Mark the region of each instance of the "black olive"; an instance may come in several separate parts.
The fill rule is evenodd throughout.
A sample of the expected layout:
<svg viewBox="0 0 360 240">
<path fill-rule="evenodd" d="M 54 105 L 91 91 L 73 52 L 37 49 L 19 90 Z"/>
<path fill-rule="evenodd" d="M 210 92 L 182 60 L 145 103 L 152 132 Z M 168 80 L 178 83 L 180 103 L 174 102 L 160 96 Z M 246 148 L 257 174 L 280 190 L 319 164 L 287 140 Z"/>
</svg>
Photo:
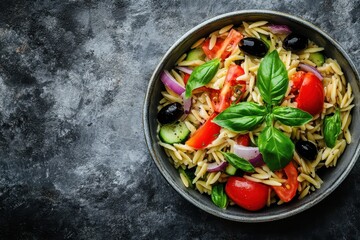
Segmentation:
<svg viewBox="0 0 360 240">
<path fill-rule="evenodd" d="M 303 158 L 307 160 L 315 160 L 317 156 L 317 148 L 314 143 L 313 143 L 309 141 L 300 140 L 295 144 L 295 148 L 298 154 Z"/>
<path fill-rule="evenodd" d="M 184 113 L 184 111 L 182 106 L 180 103 L 174 102 L 176 103 L 172 103 L 164 107 L 158 112 L 157 117 L 158 121 L 162 124 L 172 123 L 178 120 Z"/>
<path fill-rule="evenodd" d="M 258 57 L 264 57 L 268 51 L 268 47 L 267 46 L 263 41 L 256 38 L 250 37 L 246 38 L 243 38 L 240 42 L 240 49 L 244 51 L 245 53 Z"/>
<path fill-rule="evenodd" d="M 302 50 L 306 48 L 308 43 L 308 38 L 300 34 L 292 33 L 291 33 L 284 39 L 283 44 L 284 49 L 291 51 L 298 51 Z"/>
</svg>

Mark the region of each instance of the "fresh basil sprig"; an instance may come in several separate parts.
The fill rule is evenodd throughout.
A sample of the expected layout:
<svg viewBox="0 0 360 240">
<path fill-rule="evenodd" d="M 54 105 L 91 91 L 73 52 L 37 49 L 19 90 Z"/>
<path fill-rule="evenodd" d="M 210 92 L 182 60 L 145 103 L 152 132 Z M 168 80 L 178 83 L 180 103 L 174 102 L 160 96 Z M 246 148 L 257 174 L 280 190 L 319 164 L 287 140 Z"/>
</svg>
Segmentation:
<svg viewBox="0 0 360 240">
<path fill-rule="evenodd" d="M 213 120 L 217 124 L 221 126 L 236 132 L 246 131 L 252 129 L 264 121 L 267 112 L 265 107 L 255 103 L 251 102 L 244 102 L 230 107 L 225 110 Z"/>
<path fill-rule="evenodd" d="M 192 90 L 203 86 L 210 82 L 216 74 L 220 65 L 220 59 L 214 59 L 212 60 L 207 62 L 195 68 L 191 74 L 186 85 L 186 88 L 185 97 L 188 98 L 191 96 Z"/>
<path fill-rule="evenodd" d="M 224 184 L 218 184 L 214 186 L 213 186 L 211 194 L 211 198 L 214 204 L 219 207 L 222 208 L 226 208 L 226 207 L 228 203 L 228 198 L 225 192 L 224 188 Z"/>
<path fill-rule="evenodd" d="M 312 115 L 299 109 L 288 107 L 275 106 L 280 104 L 284 97 L 289 84 L 288 73 L 276 50 L 265 56 L 260 65 L 257 75 L 257 82 L 256 84 L 265 103 L 265 107 L 256 103 L 242 102 L 231 106 L 217 116 L 213 121 L 220 126 L 236 132 L 241 132 L 251 130 L 266 121 L 266 128 L 260 134 L 258 140 L 258 145 L 264 161 L 272 171 L 280 169 L 287 165 L 292 160 L 294 149 L 294 144 L 289 137 L 279 130 L 274 127 L 274 121 L 278 120 L 283 124 L 291 126 L 299 126 L 307 123 L 312 120 Z"/>
<path fill-rule="evenodd" d="M 240 169 L 246 172 L 254 172 L 255 170 L 252 164 L 248 161 L 240 157 L 233 153 L 226 152 L 222 152 L 222 153 L 228 162 L 233 166 L 238 169 Z"/>
<path fill-rule="evenodd" d="M 286 107 L 274 107 L 272 112 L 275 118 L 281 122 L 283 124 L 290 126 L 300 126 L 309 122 L 309 119 L 312 119 L 312 115 L 308 113 L 296 108 Z"/>
<path fill-rule="evenodd" d="M 256 84 L 264 101 L 265 102 L 270 105 L 276 105 L 280 103 L 285 95 L 287 90 L 289 81 L 287 72 L 285 67 L 283 63 L 279 57 L 278 52 L 274 50 L 266 56 L 264 58 L 261 62 L 258 71 Z"/>
<path fill-rule="evenodd" d="M 323 129 L 325 142 L 328 147 L 333 148 L 335 145 L 336 141 L 338 137 L 341 132 L 341 120 L 340 113 L 339 109 L 337 109 L 334 114 L 333 116 L 326 116 L 324 120 L 324 124 Z"/>
<path fill-rule="evenodd" d="M 264 162 L 267 164 L 270 169 L 280 169 L 286 166 L 293 157 L 294 148 L 294 144 L 289 137 L 273 126 L 267 126 L 260 134 L 258 140 L 258 144 L 259 150 L 262 154 Z"/>
</svg>

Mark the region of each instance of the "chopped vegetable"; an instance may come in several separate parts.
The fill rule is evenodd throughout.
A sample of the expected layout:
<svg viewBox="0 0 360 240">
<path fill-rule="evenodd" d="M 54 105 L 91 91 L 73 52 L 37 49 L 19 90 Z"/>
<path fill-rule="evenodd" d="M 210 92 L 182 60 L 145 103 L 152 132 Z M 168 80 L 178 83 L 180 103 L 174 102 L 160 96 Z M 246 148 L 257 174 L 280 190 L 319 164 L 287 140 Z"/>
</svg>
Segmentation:
<svg viewBox="0 0 360 240">
<path fill-rule="evenodd" d="M 177 123 L 166 124 L 160 127 L 159 136 L 162 141 L 169 144 L 180 143 L 184 143 L 190 134 L 190 130 L 187 128 L 185 123 L 181 122 L 175 122 Z"/>
<path fill-rule="evenodd" d="M 252 211 L 257 211 L 265 207 L 268 197 L 270 188 L 266 185 L 248 180 L 242 177 L 237 177 L 231 176 L 228 180 L 225 187 L 225 191 L 229 198 L 238 205 L 247 210 Z"/>
<path fill-rule="evenodd" d="M 306 72 L 310 72 L 314 74 L 315 76 L 321 80 L 323 80 L 323 77 L 319 71 L 314 67 L 307 64 L 300 63 L 299 66 L 300 69 Z"/>
<path fill-rule="evenodd" d="M 205 56 L 205 54 L 203 50 L 199 48 L 194 48 L 196 49 L 193 49 L 187 54 L 186 61 L 200 60 L 204 60 Z"/>
<path fill-rule="evenodd" d="M 297 170 L 292 162 L 291 162 L 282 170 L 284 171 L 286 176 L 285 177 L 286 181 L 281 185 L 283 186 L 274 186 L 272 187 L 280 199 L 284 202 L 288 202 L 292 200 L 296 194 L 298 186 L 298 179 L 297 181 L 298 174 Z M 284 175 L 282 171 L 275 173 L 280 177 L 284 179 Z"/>
<path fill-rule="evenodd" d="M 215 75 L 217 72 L 220 65 L 220 60 L 218 59 L 214 59 L 212 60 L 207 62 L 195 68 L 190 77 L 186 85 L 186 88 L 185 97 L 188 98 L 191 96 L 191 92 L 196 88 L 202 87 L 212 80 Z"/>
<path fill-rule="evenodd" d="M 310 61 L 314 62 L 317 66 L 318 67 L 322 66 L 324 64 L 325 60 L 325 58 L 323 54 L 319 52 L 314 52 L 316 53 L 310 53 L 309 58 Z"/>
<path fill-rule="evenodd" d="M 179 66 L 175 68 L 177 68 L 177 69 L 189 75 L 191 75 L 191 74 L 193 70 L 192 69 L 188 67 Z"/>
<path fill-rule="evenodd" d="M 290 28 L 286 25 L 280 25 L 270 24 L 268 27 L 270 31 L 274 34 L 290 34 L 292 32 Z"/>
<path fill-rule="evenodd" d="M 323 109 L 324 101 L 324 90 L 322 82 L 312 73 L 308 73 L 304 74 L 301 86 L 299 90 L 299 93 L 296 99 L 297 105 L 298 108 L 309 113 L 314 116 L 321 113 Z"/>
<path fill-rule="evenodd" d="M 224 190 L 224 184 L 218 184 L 214 186 L 211 193 L 211 198 L 214 204 L 219 207 L 222 208 L 226 208 L 226 207 L 228 203 L 228 198 Z"/>
<path fill-rule="evenodd" d="M 324 120 L 324 128 L 323 126 L 324 137 L 326 144 L 328 147 L 333 148 L 335 145 L 336 141 L 338 137 L 341 132 L 341 120 L 340 113 L 339 109 L 337 109 L 334 114 L 333 116 L 326 116 Z"/>
<path fill-rule="evenodd" d="M 255 171 L 253 165 L 246 160 L 240 157 L 233 153 L 229 153 L 223 152 L 222 153 L 225 157 L 228 162 L 233 166 L 238 169 L 240 169 L 246 172 L 253 172 Z"/>
<path fill-rule="evenodd" d="M 202 149 L 209 145 L 212 141 L 216 139 L 220 133 L 221 127 L 216 124 L 212 121 L 212 120 L 218 115 L 214 113 L 203 125 L 199 127 L 196 131 L 186 142 L 187 145 L 192 147 L 196 149 Z"/>
<path fill-rule="evenodd" d="M 171 75 L 167 70 L 164 70 L 160 78 L 164 85 L 168 87 L 170 90 L 179 95 L 181 95 L 185 90 L 185 88 L 180 85 Z"/>
<path fill-rule="evenodd" d="M 228 163 L 227 162 L 223 162 L 219 164 L 215 162 L 211 163 L 210 162 L 207 166 L 207 172 L 215 172 L 224 171 L 225 169 L 228 165 Z"/>
</svg>

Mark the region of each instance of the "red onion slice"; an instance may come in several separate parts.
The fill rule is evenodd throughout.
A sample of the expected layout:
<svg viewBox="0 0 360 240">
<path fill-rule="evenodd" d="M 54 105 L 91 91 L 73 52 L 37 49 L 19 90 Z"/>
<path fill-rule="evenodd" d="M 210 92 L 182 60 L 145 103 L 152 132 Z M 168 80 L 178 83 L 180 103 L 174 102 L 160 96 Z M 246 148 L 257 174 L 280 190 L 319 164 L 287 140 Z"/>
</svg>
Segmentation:
<svg viewBox="0 0 360 240">
<path fill-rule="evenodd" d="M 191 75 L 191 74 L 193 70 L 187 67 L 178 66 L 177 68 L 176 66 L 177 69 L 183 72 Z"/>
<path fill-rule="evenodd" d="M 225 169 L 228 165 L 228 163 L 227 162 L 223 162 L 219 164 L 215 162 L 211 163 L 209 163 L 207 167 L 207 172 L 216 172 L 225 170 Z"/>
<path fill-rule="evenodd" d="M 161 74 L 161 80 L 165 86 L 166 86 L 174 92 L 179 95 L 181 95 L 185 90 L 185 88 L 178 83 L 171 75 L 167 70 L 163 70 L 165 71 Z"/>
<path fill-rule="evenodd" d="M 290 34 L 292 32 L 290 28 L 286 25 L 276 25 L 272 24 L 268 26 L 270 30 L 273 34 Z"/>
<path fill-rule="evenodd" d="M 255 167 L 259 167 L 264 165 L 265 164 L 262 157 L 262 156 L 261 152 L 259 155 L 254 158 L 249 160 L 250 163 Z"/>
<path fill-rule="evenodd" d="M 249 161 L 254 167 L 258 167 L 264 165 L 263 159 L 258 147 L 250 147 L 237 144 L 235 144 L 234 147 L 234 154 L 244 159 Z"/>
<path fill-rule="evenodd" d="M 192 103 L 192 98 L 190 97 L 191 98 L 187 98 L 185 97 L 185 93 L 184 91 L 181 95 L 182 99 L 183 99 L 184 107 L 184 111 L 186 115 L 190 113 L 190 111 Z"/>
<path fill-rule="evenodd" d="M 301 63 L 300 62 L 299 67 L 300 69 L 307 72 L 311 72 L 317 77 L 321 80 L 323 80 L 323 77 L 319 71 L 314 67 L 307 64 Z"/>
</svg>

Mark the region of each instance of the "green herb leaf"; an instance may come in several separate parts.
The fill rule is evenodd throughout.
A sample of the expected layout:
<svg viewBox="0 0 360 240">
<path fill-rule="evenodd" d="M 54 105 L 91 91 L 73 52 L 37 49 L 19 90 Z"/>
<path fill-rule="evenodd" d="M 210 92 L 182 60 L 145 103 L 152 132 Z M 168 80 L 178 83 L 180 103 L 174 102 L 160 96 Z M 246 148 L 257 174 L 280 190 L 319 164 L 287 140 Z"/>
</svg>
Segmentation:
<svg viewBox="0 0 360 240">
<path fill-rule="evenodd" d="M 341 122 L 340 113 L 339 109 L 337 109 L 333 116 L 326 116 L 324 120 L 324 124 L 323 129 L 325 142 L 328 147 L 333 148 L 335 145 L 336 141 L 338 137 L 341 132 Z"/>
<path fill-rule="evenodd" d="M 278 52 L 274 50 L 263 58 L 258 69 L 256 85 L 257 86 L 264 101 L 265 102 L 270 105 L 276 105 L 280 103 L 285 95 L 287 90 L 289 81 L 287 72 L 285 66 L 279 57 Z"/>
<path fill-rule="evenodd" d="M 214 59 L 212 60 L 207 62 L 195 68 L 191 74 L 189 79 L 186 85 L 186 88 L 185 97 L 188 98 L 191 96 L 192 90 L 205 85 L 211 81 L 216 74 L 220 65 L 220 59 Z"/>
<path fill-rule="evenodd" d="M 211 194 L 211 198 L 214 204 L 219 207 L 222 208 L 226 208 L 226 207 L 228 203 L 228 198 L 225 192 L 224 188 L 224 184 L 218 184 L 214 186 L 213 186 Z"/>
<path fill-rule="evenodd" d="M 274 107 L 272 112 L 275 118 L 278 120 L 283 124 L 290 126 L 300 126 L 307 123 L 312 120 L 312 115 L 306 112 L 296 108 L 286 107 Z"/>
<path fill-rule="evenodd" d="M 267 113 L 265 107 L 255 103 L 251 102 L 242 102 L 235 105 L 231 106 L 222 112 L 215 118 L 213 120 L 216 124 L 227 129 L 237 132 L 239 132 L 253 129 L 254 128 L 264 121 L 265 117 Z"/>
<path fill-rule="evenodd" d="M 294 147 L 294 143 L 290 140 L 291 139 L 279 130 L 272 126 L 267 126 L 260 134 L 258 140 L 258 145 L 259 149 L 262 154 L 264 161 L 267 165 L 272 171 L 276 170 L 281 169 L 287 165 L 291 161 L 293 157 Z"/>
<path fill-rule="evenodd" d="M 222 153 L 225 157 L 228 162 L 233 166 L 238 169 L 240 169 L 246 172 L 254 172 L 255 170 L 252 164 L 248 161 L 240 157 L 233 153 L 222 152 Z"/>
</svg>

